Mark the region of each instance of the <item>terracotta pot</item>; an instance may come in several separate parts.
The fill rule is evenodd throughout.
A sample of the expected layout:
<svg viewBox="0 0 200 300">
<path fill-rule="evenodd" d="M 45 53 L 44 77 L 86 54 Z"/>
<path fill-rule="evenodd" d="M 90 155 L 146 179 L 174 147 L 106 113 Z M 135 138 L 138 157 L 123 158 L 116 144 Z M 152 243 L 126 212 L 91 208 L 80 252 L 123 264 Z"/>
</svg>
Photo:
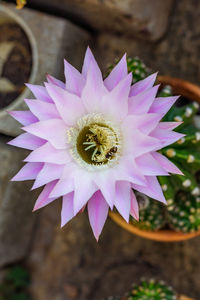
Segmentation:
<svg viewBox="0 0 200 300">
<path fill-rule="evenodd" d="M 166 230 L 150 231 L 142 230 L 130 223 L 126 223 L 126 222 L 118 213 L 114 212 L 110 212 L 109 214 L 112 220 L 125 229 L 130 232 L 137 235 L 151 240 L 163 242 L 173 242 L 186 240 L 200 235 L 200 230 L 196 232 L 188 233 L 177 232 L 172 230 Z M 167 76 L 158 76 L 158 82 L 167 85 L 172 85 L 174 92 L 188 98 L 190 100 L 196 101 L 200 103 L 200 87 L 187 81 L 180 79 Z M 180 300 L 186 300 L 186 299 L 190 300 L 190 298 L 180 298 Z"/>
<path fill-rule="evenodd" d="M 195 299 L 187 297 L 188 296 L 180 295 L 178 299 L 179 300 L 195 300 Z"/>
<path fill-rule="evenodd" d="M 189 99 L 194 101 L 194 100 L 200 103 L 200 87 L 192 83 L 178 78 L 174 78 L 169 76 L 158 76 L 158 82 L 163 84 L 166 85 L 170 85 L 172 86 L 175 93 L 183 96 Z"/>
<path fill-rule="evenodd" d="M 172 230 L 166 230 L 150 231 L 142 230 L 130 223 L 127 223 L 118 213 L 114 212 L 110 212 L 109 214 L 112 220 L 126 230 L 141 237 L 152 240 L 156 241 L 165 242 L 174 242 L 186 240 L 197 236 L 200 235 L 200 230 L 196 232 L 188 233 L 177 232 Z"/>
</svg>

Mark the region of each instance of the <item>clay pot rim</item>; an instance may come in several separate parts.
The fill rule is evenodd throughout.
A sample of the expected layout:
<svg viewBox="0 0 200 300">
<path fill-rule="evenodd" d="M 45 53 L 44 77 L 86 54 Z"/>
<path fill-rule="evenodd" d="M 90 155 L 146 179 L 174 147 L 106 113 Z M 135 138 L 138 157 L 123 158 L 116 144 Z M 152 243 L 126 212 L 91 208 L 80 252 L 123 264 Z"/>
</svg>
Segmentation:
<svg viewBox="0 0 200 300">
<path fill-rule="evenodd" d="M 37 44 L 34 36 L 31 30 L 24 20 L 10 9 L 5 4 L 1 5 L 0 6 L 0 13 L 5 15 L 9 19 L 13 19 L 24 31 L 27 36 L 28 39 L 31 47 L 32 57 L 32 65 L 31 72 L 29 78 L 28 83 L 32 83 L 31 84 L 35 82 L 36 76 L 38 69 L 38 53 Z M 5 107 L 0 110 L 0 118 L 6 116 L 8 111 L 16 110 L 19 105 L 23 103 L 24 99 L 29 95 L 30 92 L 26 86 L 23 91 L 12 103 Z"/>
<path fill-rule="evenodd" d="M 127 223 L 117 212 L 111 212 L 110 210 L 109 214 L 110 218 L 116 223 L 123 228 L 131 233 L 150 240 L 161 242 L 175 242 L 187 240 L 200 235 L 200 230 L 195 232 L 189 233 L 178 232 L 171 230 L 167 230 L 149 231 L 140 229 L 132 224 L 131 223 Z"/>
<path fill-rule="evenodd" d="M 109 211 L 109 215 L 112 220 L 126 230 L 141 237 L 155 241 L 162 242 L 175 242 L 187 240 L 195 237 L 200 235 L 200 230 L 195 232 L 189 233 L 178 232 L 171 230 L 164 230 L 152 231 L 142 230 L 132 224 L 126 222 L 118 213 Z M 158 82 L 165 85 L 170 84 L 174 89 L 175 93 L 182 95 L 193 101 L 196 101 L 200 103 L 200 87 L 188 81 L 168 76 L 158 76 Z"/>
<path fill-rule="evenodd" d="M 196 101 L 200 103 L 200 87 L 197 85 L 186 80 L 180 79 L 175 77 L 167 76 L 158 76 L 157 80 L 159 84 L 160 83 L 166 85 L 171 85 L 174 89 L 175 93 L 185 97 L 189 99 L 189 100 Z"/>
<path fill-rule="evenodd" d="M 178 295 L 178 300 L 195 300 L 195 299 L 187 297 L 188 296 L 182 295 Z"/>
</svg>

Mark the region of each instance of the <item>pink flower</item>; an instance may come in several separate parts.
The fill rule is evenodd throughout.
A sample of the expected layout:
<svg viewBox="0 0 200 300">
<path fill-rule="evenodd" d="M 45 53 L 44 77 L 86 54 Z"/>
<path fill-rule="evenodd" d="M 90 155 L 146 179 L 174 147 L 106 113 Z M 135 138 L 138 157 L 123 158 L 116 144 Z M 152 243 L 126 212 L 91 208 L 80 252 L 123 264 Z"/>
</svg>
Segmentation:
<svg viewBox="0 0 200 300">
<path fill-rule="evenodd" d="M 89 48 L 88 47 L 81 73 L 65 61 L 65 70 L 66 84 L 51 76 L 47 76 L 48 83 L 43 86 L 27 84 L 36 99 L 24 99 L 30 111 L 14 111 L 9 113 L 22 124 L 25 132 L 13 140 L 8 144 L 28 149 L 32 151 L 25 160 L 26 164 L 12 180 L 19 181 L 34 179 L 33 189 L 45 186 L 35 204 L 34 211 L 50 203 L 56 199 L 62 197 L 61 225 L 63 226 L 87 205 L 89 220 L 95 236 L 98 239 L 108 214 L 108 209 L 115 206 L 124 219 L 128 222 L 130 214 L 138 220 L 138 204 L 132 188 L 164 203 L 165 199 L 156 177 L 170 173 L 182 174 L 168 159 L 156 151 L 180 139 L 184 135 L 171 131 L 181 123 L 177 122 L 159 122 L 174 103 L 178 97 L 156 98 L 159 85 L 153 86 L 156 78 L 156 74 L 151 75 L 145 79 L 131 86 L 132 74 L 127 72 L 126 55 L 122 58 L 107 78 L 103 81 L 101 72 Z"/>
</svg>

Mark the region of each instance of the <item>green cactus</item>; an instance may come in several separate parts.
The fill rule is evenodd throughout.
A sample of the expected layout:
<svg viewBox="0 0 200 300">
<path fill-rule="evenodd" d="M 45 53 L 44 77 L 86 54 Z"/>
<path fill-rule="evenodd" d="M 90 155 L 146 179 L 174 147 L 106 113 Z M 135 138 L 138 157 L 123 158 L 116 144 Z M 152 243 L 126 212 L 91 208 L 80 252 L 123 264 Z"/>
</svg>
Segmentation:
<svg viewBox="0 0 200 300">
<path fill-rule="evenodd" d="M 191 121 L 194 116 L 197 112 L 199 108 L 199 104 L 197 102 L 194 102 L 190 103 L 180 107 L 173 106 L 165 116 L 163 119 L 165 121 L 175 121 L 184 122 L 184 126 L 189 123 L 191 123 Z"/>
<path fill-rule="evenodd" d="M 129 57 L 127 59 L 127 65 L 129 74 L 131 71 L 133 75 L 133 83 L 137 82 L 147 77 L 150 73 L 150 71 L 142 61 L 137 57 L 133 58 Z"/>
<path fill-rule="evenodd" d="M 165 283 L 160 281 L 160 282 L 153 280 L 148 280 L 150 281 L 145 280 L 141 280 L 141 284 L 133 286 L 132 290 L 129 294 L 127 298 L 127 300 L 151 300 L 149 299 L 156 300 L 176 300 L 177 298 L 175 293 L 171 287 L 166 285 Z"/>
<path fill-rule="evenodd" d="M 173 175 L 169 178 L 165 177 L 159 177 L 159 180 L 162 186 L 162 182 L 168 180 L 167 189 L 163 191 L 168 204 L 166 211 L 166 217 L 170 227 L 177 231 L 186 232 L 192 232 L 200 229 L 200 204 L 199 197 L 200 193 L 198 172 L 200 169 L 200 155 L 198 152 L 200 148 L 200 131 L 193 125 L 193 118 L 197 112 L 198 108 L 198 104 L 194 102 L 182 107 L 173 107 L 169 112 L 165 119 L 168 121 L 180 120 L 184 120 L 184 125 L 179 126 L 178 131 L 187 135 L 169 147 L 161 150 L 161 153 L 167 157 L 181 169 L 184 175 Z"/>
<path fill-rule="evenodd" d="M 104 300 L 177 300 L 177 298 L 176 294 L 173 289 L 173 288 L 167 285 L 162 281 L 157 281 L 153 279 L 149 280 L 142 279 L 139 284 L 133 286 L 130 292 L 125 295 L 125 296 L 121 298 L 119 297 L 109 297 Z"/>
<path fill-rule="evenodd" d="M 127 65 L 128 73 L 132 72 L 133 76 L 132 84 L 143 79 L 149 75 L 150 73 L 150 71 L 141 60 L 137 57 L 133 58 L 129 57 L 127 59 Z M 109 65 L 107 70 L 106 77 L 107 77 L 115 66 L 119 61 L 119 59 L 116 59 L 114 64 L 110 65 Z"/>
<path fill-rule="evenodd" d="M 141 229 L 146 230 L 153 230 L 155 231 L 160 229 L 164 226 L 166 222 L 164 216 L 164 205 L 154 200 L 149 198 L 143 194 L 135 191 L 134 192 L 136 195 L 138 201 L 140 212 L 140 220 L 139 222 L 135 220 L 135 219 L 131 217 L 131 222 L 136 226 Z"/>
<path fill-rule="evenodd" d="M 169 224 L 171 228 L 177 231 L 186 232 L 194 232 L 200 229 L 200 197 L 195 197 L 191 195 L 191 193 L 183 191 L 181 191 L 181 190 L 177 192 L 174 203 L 174 209 L 170 211 L 168 211 L 168 218 Z"/>
<path fill-rule="evenodd" d="M 172 210 L 173 208 L 174 201 L 176 190 L 174 185 L 173 182 L 169 176 L 159 176 L 158 179 L 159 182 L 163 191 L 163 193 L 167 202 L 167 206 L 168 210 Z"/>
<path fill-rule="evenodd" d="M 166 97 L 171 96 L 173 92 L 172 91 L 172 87 L 169 85 L 165 85 L 158 94 L 158 97 Z"/>
<path fill-rule="evenodd" d="M 184 121 L 183 125 L 179 126 L 178 131 L 187 135 L 169 147 L 161 150 L 161 153 L 167 157 L 181 169 L 184 175 L 173 175 L 168 179 L 169 183 L 168 186 L 171 190 L 171 199 L 166 211 L 166 217 L 170 227 L 177 231 L 188 232 L 196 231 L 200 229 L 200 199 L 198 196 L 200 195 L 199 180 L 197 176 L 200 169 L 200 154 L 198 153 L 200 148 L 200 132 L 193 123 L 193 119 L 198 110 L 199 104 L 195 102 L 179 107 L 172 107 L 168 114 L 165 117 L 165 121 Z M 168 191 L 163 191 L 166 199 L 169 199 Z M 166 180 L 166 177 L 160 177 L 159 180 Z"/>
</svg>

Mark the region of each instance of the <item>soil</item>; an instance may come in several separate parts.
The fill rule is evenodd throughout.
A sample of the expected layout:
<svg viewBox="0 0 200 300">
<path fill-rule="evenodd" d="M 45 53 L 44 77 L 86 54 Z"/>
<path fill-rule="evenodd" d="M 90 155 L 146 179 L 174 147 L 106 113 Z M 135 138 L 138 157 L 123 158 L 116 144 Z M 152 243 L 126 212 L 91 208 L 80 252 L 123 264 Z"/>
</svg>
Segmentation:
<svg viewBox="0 0 200 300">
<path fill-rule="evenodd" d="M 18 97 L 25 87 L 23 83 L 28 82 L 31 70 L 32 64 L 32 56 L 30 44 L 28 39 L 25 33 L 19 25 L 15 23 L 4 23 L 0 25 L 0 46 L 6 43 L 13 43 L 12 50 L 8 54 L 8 55 L 3 62 L 3 66 L 2 71 L 0 75 L 0 80 L 3 78 L 12 85 L 14 89 L 1 90 L 1 85 L 0 88 L 0 109 L 1 109 L 7 106 Z M 7 55 L 1 54 L 5 57 Z"/>
</svg>

